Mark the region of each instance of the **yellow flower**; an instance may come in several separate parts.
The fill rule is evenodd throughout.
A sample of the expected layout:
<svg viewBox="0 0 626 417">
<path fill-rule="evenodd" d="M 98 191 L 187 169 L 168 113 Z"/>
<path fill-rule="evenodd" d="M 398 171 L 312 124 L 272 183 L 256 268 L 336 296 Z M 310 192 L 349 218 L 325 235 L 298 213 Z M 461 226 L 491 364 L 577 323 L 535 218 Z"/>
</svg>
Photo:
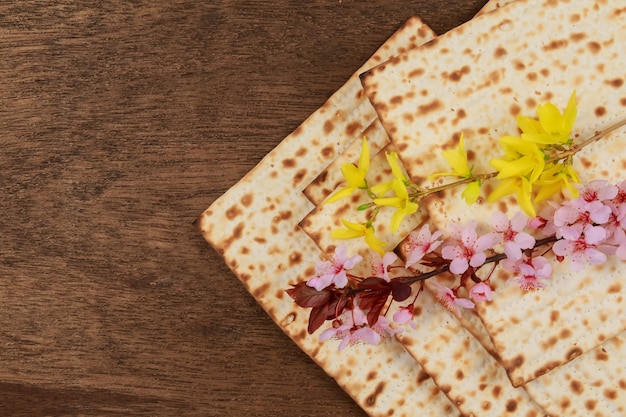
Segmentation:
<svg viewBox="0 0 626 417">
<path fill-rule="evenodd" d="M 532 203 L 532 199 L 531 195 L 532 191 L 532 184 L 524 177 L 513 177 L 502 180 L 487 198 L 488 202 L 494 202 L 508 195 L 515 193 L 517 201 L 523 211 L 530 217 L 535 217 L 536 213 Z"/>
<path fill-rule="evenodd" d="M 481 182 L 478 180 L 470 183 L 465 187 L 461 195 L 465 199 L 466 203 L 470 205 L 474 203 L 478 198 L 480 194 Z"/>
<path fill-rule="evenodd" d="M 404 174 L 402 170 L 397 152 L 393 151 L 391 152 L 386 152 L 385 154 L 387 162 L 391 169 L 394 179 L 390 181 L 375 185 L 371 189 L 372 193 L 377 196 L 383 196 L 393 188 L 393 184 L 395 180 L 401 180 L 404 184 L 408 184 L 408 179 Z"/>
<path fill-rule="evenodd" d="M 558 144 L 564 144 L 570 141 L 571 135 L 571 131 L 573 127 L 577 113 L 576 92 L 574 91 L 570 97 L 565 111 L 562 114 L 552 102 L 537 106 L 537 112 L 538 120 L 533 119 L 525 116 L 519 116 L 516 118 L 518 126 L 522 131 L 522 138 L 537 143 L 545 145 Z"/>
<path fill-rule="evenodd" d="M 448 163 L 452 168 L 454 172 L 446 172 L 436 173 L 429 176 L 429 179 L 433 179 L 444 176 L 450 176 L 464 178 L 468 178 L 472 175 L 468 163 L 467 154 L 465 150 L 464 139 L 464 135 L 462 131 L 457 148 L 451 150 L 443 151 L 442 154 Z"/>
<path fill-rule="evenodd" d="M 397 178 L 392 181 L 392 188 L 396 196 L 394 197 L 380 198 L 376 198 L 372 201 L 379 206 L 390 206 L 396 208 L 391 220 L 390 230 L 393 234 L 398 230 L 404 218 L 408 215 L 415 213 L 419 208 L 418 204 L 410 200 L 405 183 L 401 179 Z"/>
<path fill-rule="evenodd" d="M 579 184 L 580 182 L 578 174 L 570 163 L 564 163 L 560 164 L 555 164 L 546 168 L 536 183 L 540 188 L 535 198 L 535 202 L 540 202 L 552 196 L 560 191 L 566 193 L 569 197 L 574 198 L 578 197 L 580 191 L 571 184 L 574 183 Z"/>
<path fill-rule="evenodd" d="M 369 170 L 370 162 L 370 150 L 365 136 L 364 135 L 362 147 L 358 164 L 358 167 L 351 163 L 342 164 L 341 171 L 347 183 L 347 186 L 339 190 L 329 197 L 326 203 L 331 203 L 349 196 L 357 189 L 367 189 L 367 185 L 366 176 Z"/>
<path fill-rule="evenodd" d="M 379 240 L 375 235 L 374 229 L 371 223 L 361 224 L 350 222 L 342 218 L 342 222 L 346 229 L 336 229 L 331 232 L 331 238 L 336 239 L 350 239 L 363 237 L 369 247 L 377 252 L 382 256 L 385 252 L 386 243 Z"/>
<path fill-rule="evenodd" d="M 525 139 L 509 136 L 505 136 L 500 139 L 501 146 L 505 151 L 505 158 L 495 158 L 490 161 L 490 165 L 495 168 L 498 172 L 497 178 L 502 179 L 516 177 L 529 176 L 529 181 L 532 183 L 537 180 L 543 171 L 545 166 L 545 154 L 535 143 L 523 140 Z"/>
</svg>

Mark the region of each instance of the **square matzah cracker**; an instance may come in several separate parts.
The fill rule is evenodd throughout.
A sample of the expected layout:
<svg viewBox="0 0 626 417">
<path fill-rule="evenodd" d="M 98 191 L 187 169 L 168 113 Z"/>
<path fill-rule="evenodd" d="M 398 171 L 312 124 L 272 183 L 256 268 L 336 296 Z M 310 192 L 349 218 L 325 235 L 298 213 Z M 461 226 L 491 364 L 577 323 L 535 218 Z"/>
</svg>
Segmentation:
<svg viewBox="0 0 626 417">
<path fill-rule="evenodd" d="M 440 152 L 456 144 L 460 131 L 465 133 L 466 148 L 473 152 L 474 173 L 489 172 L 488 160 L 499 155 L 496 139 L 506 134 L 518 134 L 514 116 L 518 114 L 533 115 L 537 104 L 551 101 L 564 105 L 574 89 L 577 93 L 580 112 L 573 132 L 580 138 L 587 138 L 625 116 L 626 100 L 623 46 L 626 41 L 626 1 L 601 2 L 588 0 L 566 1 L 518 0 L 496 11 L 482 15 L 426 45 L 378 67 L 366 74 L 362 80 L 380 118 L 412 179 L 423 184 L 429 173 L 450 170 Z M 625 301 L 621 273 L 609 274 L 606 269 L 594 271 L 591 267 L 586 274 L 561 275 L 547 291 L 520 295 L 517 289 L 499 288 L 493 303 L 479 310 L 503 363 L 515 385 L 521 385 L 593 348 L 603 341 L 621 332 L 626 326 Z M 432 222 L 441 229 L 448 220 L 489 219 L 491 213 L 504 205 L 485 203 L 468 207 L 458 197 L 459 189 L 442 193 L 426 202 Z M 622 160 L 623 144 L 610 151 L 605 140 L 592 145 L 595 158 L 582 154 L 576 157 L 585 165 L 580 177 L 583 182 L 623 171 Z M 623 142 L 624 134 L 615 133 Z M 615 266 L 621 271 L 625 269 L 621 264 Z M 515 205 L 505 204 L 511 210 Z"/>
<path fill-rule="evenodd" d="M 396 339 L 387 339 L 375 346 L 355 346 L 337 354 L 337 343 L 318 341 L 319 334 L 307 335 L 308 312 L 298 307 L 285 292 L 289 285 L 309 278 L 314 272 L 313 265 L 322 255 L 319 249 L 296 224 L 314 207 L 301 193 L 301 186 L 310 182 L 324 169 L 329 157 L 347 145 L 327 133 L 350 129 L 355 113 L 345 110 L 354 108 L 354 100 L 360 98 L 358 80 L 355 76 L 340 90 L 319 110 L 283 141 L 240 181 L 212 204 L 200 217 L 199 224 L 204 236 L 274 321 L 342 387 L 371 416 L 393 415 L 411 417 L 418 408 L 421 415 L 436 417 L 446 415 L 459 416 L 458 412 Z M 414 31 L 414 41 L 423 41 L 432 38 L 432 32 L 414 17 L 408 24 Z"/>
</svg>

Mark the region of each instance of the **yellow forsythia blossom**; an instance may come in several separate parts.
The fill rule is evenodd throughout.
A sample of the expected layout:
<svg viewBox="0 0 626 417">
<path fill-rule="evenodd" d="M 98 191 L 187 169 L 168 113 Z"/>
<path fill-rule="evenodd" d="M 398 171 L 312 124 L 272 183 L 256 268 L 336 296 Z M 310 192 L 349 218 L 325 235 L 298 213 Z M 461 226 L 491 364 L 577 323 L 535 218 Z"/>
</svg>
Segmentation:
<svg viewBox="0 0 626 417">
<path fill-rule="evenodd" d="M 576 92 L 574 91 L 570 97 L 565 111 L 562 114 L 555 105 L 551 103 L 542 104 L 537 107 L 537 112 L 538 120 L 533 119 L 525 116 L 518 116 L 516 119 L 519 127 L 522 131 L 522 138 L 536 143 L 545 145 L 558 144 L 567 144 L 570 140 L 571 132 L 577 115 Z"/>
<path fill-rule="evenodd" d="M 362 147 L 358 164 L 358 167 L 351 163 L 346 163 L 342 165 L 341 170 L 343 176 L 347 183 L 347 186 L 339 190 L 329 197 L 326 203 L 331 203 L 349 196 L 357 189 L 366 189 L 367 187 L 366 176 L 369 170 L 370 164 L 370 152 L 366 137 L 363 137 Z"/>
<path fill-rule="evenodd" d="M 390 206 L 396 208 L 391 220 L 390 230 L 393 234 L 398 230 L 404 218 L 408 215 L 415 213 L 419 208 L 418 204 L 410 200 L 406 185 L 401 179 L 397 178 L 392 181 L 392 188 L 395 194 L 395 197 L 390 197 L 376 198 L 372 201 L 379 206 Z"/>
<path fill-rule="evenodd" d="M 373 227 L 370 223 L 362 224 L 350 222 L 342 218 L 342 222 L 345 227 L 344 229 L 336 229 L 331 232 L 331 238 L 336 239 L 350 239 L 363 237 L 368 246 L 380 254 L 381 256 L 384 255 L 384 250 L 387 244 L 381 241 L 375 236 L 375 232 Z"/>
</svg>

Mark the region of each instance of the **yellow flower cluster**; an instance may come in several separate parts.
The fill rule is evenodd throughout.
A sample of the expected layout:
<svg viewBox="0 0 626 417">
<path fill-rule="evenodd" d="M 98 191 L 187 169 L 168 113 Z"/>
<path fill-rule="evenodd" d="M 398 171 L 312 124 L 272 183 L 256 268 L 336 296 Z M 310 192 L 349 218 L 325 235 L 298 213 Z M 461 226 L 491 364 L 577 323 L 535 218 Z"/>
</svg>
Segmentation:
<svg viewBox="0 0 626 417">
<path fill-rule="evenodd" d="M 522 133 L 519 137 L 509 136 L 502 137 L 499 142 L 504 152 L 503 157 L 491 159 L 490 164 L 498 173 L 495 178 L 502 180 L 488 197 L 488 201 L 496 201 L 510 194 L 515 194 L 519 205 L 528 216 L 535 217 L 534 204 L 546 199 L 560 191 L 567 191 L 572 198 L 577 196 L 577 190 L 571 183 L 579 183 L 578 175 L 572 166 L 572 159 L 571 155 L 563 159 L 558 158 L 559 152 L 566 150 L 572 142 L 571 132 L 577 113 L 575 91 L 571 96 L 563 114 L 551 102 L 538 106 L 537 111 L 538 120 L 523 116 L 518 116 L 516 121 Z"/>
<path fill-rule="evenodd" d="M 448 172 L 436 173 L 429 176 L 430 180 L 445 176 L 450 176 L 464 179 L 468 179 L 472 178 L 472 169 L 468 165 L 468 159 L 465 147 L 464 135 L 462 131 L 459 143 L 456 149 L 445 151 L 442 153 L 444 157 L 453 170 L 453 172 Z M 478 199 L 480 192 L 481 181 L 478 179 L 467 184 L 462 192 L 462 196 L 468 204 L 472 204 Z"/>
<path fill-rule="evenodd" d="M 369 158 L 370 152 L 366 137 L 364 136 L 358 167 L 349 162 L 342 166 L 341 171 L 346 181 L 346 185 L 330 196 L 326 203 L 330 203 L 349 196 L 358 189 L 366 190 L 371 198 L 371 204 L 365 206 L 378 208 L 383 207 L 391 207 L 395 209 L 391 219 L 390 229 L 393 234 L 398 230 L 405 217 L 416 212 L 419 208 L 415 196 L 411 196 L 407 187 L 410 183 L 402 169 L 396 152 L 386 152 L 386 159 L 394 178 L 389 181 L 369 187 L 366 178 L 369 168 Z M 363 237 L 369 246 L 380 254 L 384 254 L 386 243 L 379 240 L 374 234 L 373 219 L 361 224 L 341 220 L 346 228 L 335 230 L 331 234 L 331 238 L 342 239 L 347 239 Z"/>
<path fill-rule="evenodd" d="M 345 228 L 332 231 L 331 237 L 341 239 L 363 237 L 369 246 L 382 255 L 386 245 L 376 237 L 373 222 L 381 208 L 388 207 L 395 209 L 391 219 L 390 230 L 395 234 L 405 217 L 418 211 L 418 200 L 429 194 L 447 188 L 464 185 L 462 197 L 468 204 L 473 204 L 479 197 L 483 181 L 494 177 L 500 181 L 487 198 L 491 203 L 514 193 L 523 212 L 532 217 L 536 215 L 534 205 L 561 191 L 575 198 L 579 191 L 572 185 L 579 182 L 578 175 L 572 166 L 572 158 L 575 153 L 572 146 L 571 131 L 577 114 L 576 95 L 574 91 L 563 114 L 552 102 L 537 106 L 537 119 L 519 115 L 515 120 L 522 134 L 515 136 L 504 136 L 498 140 L 504 155 L 489 162 L 496 172 L 475 175 L 469 165 L 463 132 L 456 148 L 444 151 L 442 155 L 453 170 L 433 174 L 428 178 L 453 177 L 456 181 L 437 187 L 424 189 L 410 182 L 402 169 L 396 152 L 386 152 L 386 159 L 392 173 L 392 180 L 373 186 L 369 185 L 366 178 L 370 167 L 370 149 L 364 136 L 358 164 L 346 163 L 340 168 L 347 185 L 329 197 L 326 203 L 331 203 L 351 195 L 358 190 L 366 191 L 371 201 L 358 209 L 374 208 L 370 217 L 365 223 L 354 223 L 342 220 Z"/>
</svg>

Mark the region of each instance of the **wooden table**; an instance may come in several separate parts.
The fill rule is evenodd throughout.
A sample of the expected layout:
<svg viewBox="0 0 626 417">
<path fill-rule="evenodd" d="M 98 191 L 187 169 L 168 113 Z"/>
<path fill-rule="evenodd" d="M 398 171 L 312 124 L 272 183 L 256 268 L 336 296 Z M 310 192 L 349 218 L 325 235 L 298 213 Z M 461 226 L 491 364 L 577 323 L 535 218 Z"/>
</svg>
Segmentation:
<svg viewBox="0 0 626 417">
<path fill-rule="evenodd" d="M 411 15 L 419 15 L 439 34 L 471 18 L 486 0 L 359 1 L 353 0 L 246 0 L 97 2 L 24 0 L 0 2 L 0 367 L 0 415 L 239 416 L 365 416 L 361 409 L 267 317 L 193 225 L 195 218 L 328 98 L 368 56 Z"/>
</svg>

